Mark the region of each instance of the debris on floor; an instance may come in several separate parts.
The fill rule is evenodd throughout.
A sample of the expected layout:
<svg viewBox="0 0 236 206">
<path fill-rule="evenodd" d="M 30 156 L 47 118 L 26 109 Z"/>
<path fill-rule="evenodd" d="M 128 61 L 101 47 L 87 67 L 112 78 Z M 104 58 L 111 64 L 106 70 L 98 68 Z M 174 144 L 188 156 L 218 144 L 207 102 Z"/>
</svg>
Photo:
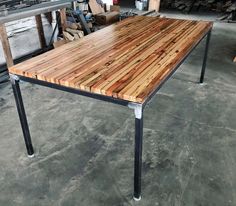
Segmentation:
<svg viewBox="0 0 236 206">
<path fill-rule="evenodd" d="M 229 23 L 232 22 L 236 23 L 236 2 L 232 3 L 233 4 L 229 3 L 227 8 L 224 13 L 224 15 L 219 18 L 219 20 L 229 22 Z M 229 0 L 228 2 L 230 2 Z"/>
</svg>

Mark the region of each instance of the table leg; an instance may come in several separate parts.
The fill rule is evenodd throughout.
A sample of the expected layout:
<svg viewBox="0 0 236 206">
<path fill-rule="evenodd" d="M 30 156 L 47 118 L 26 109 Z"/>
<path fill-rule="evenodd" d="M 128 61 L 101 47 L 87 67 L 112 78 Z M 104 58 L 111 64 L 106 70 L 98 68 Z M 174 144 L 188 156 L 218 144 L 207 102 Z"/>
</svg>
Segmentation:
<svg viewBox="0 0 236 206">
<path fill-rule="evenodd" d="M 204 81 L 205 72 L 207 60 L 209 45 L 210 40 L 211 36 L 211 31 L 209 31 L 208 35 L 207 33 L 206 45 L 205 49 L 203 62 L 201 74 L 200 79 L 200 83 L 203 83 Z"/>
<path fill-rule="evenodd" d="M 40 43 L 42 50 L 44 47 L 45 49 L 47 45 L 46 44 L 46 40 L 45 38 L 43 25 L 42 20 L 41 14 L 37 15 L 36 14 L 35 18 L 38 32 Z"/>
<path fill-rule="evenodd" d="M 1 40 L 4 53 L 5 59 L 6 59 L 6 63 L 8 68 L 14 65 L 13 60 L 12 54 L 11 51 L 9 42 L 7 34 L 6 28 L 4 24 L 3 24 L 1 25 L 0 26 L 0 40 Z"/>
<path fill-rule="evenodd" d="M 133 197 L 135 201 L 140 201 L 141 199 L 141 182 L 142 164 L 142 152 L 143 134 L 143 109 L 142 105 L 138 105 L 132 104 L 134 105 L 129 105 L 130 108 L 134 109 L 135 113 L 135 149 L 134 168 L 134 195 Z"/>
<path fill-rule="evenodd" d="M 28 125 L 27 118 L 25 112 L 24 106 L 20 89 L 19 83 L 19 79 L 18 77 L 14 75 L 10 75 L 11 77 L 11 81 L 14 95 L 16 103 L 17 109 L 19 116 L 23 133 L 26 147 L 27 151 L 29 157 L 34 157 L 34 150 L 32 145 L 30 133 Z"/>
<path fill-rule="evenodd" d="M 140 119 L 136 118 L 135 119 L 135 157 L 134 176 L 134 200 L 137 201 L 141 200 L 141 181 L 142 163 L 142 151 L 143 133 L 143 118 Z"/>
</svg>

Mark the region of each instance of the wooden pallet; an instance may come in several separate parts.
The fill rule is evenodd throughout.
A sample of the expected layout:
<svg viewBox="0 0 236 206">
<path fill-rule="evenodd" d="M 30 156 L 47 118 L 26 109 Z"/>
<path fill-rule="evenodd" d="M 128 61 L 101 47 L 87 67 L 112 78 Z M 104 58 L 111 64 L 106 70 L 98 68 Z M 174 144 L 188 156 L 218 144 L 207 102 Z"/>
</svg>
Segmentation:
<svg viewBox="0 0 236 206">
<path fill-rule="evenodd" d="M 129 18 L 91 34 L 78 41 L 69 43 L 65 45 L 10 68 L 10 73 L 28 77 L 90 92 L 139 103 L 143 103 L 151 94 L 185 57 L 200 41 L 212 27 L 212 23 L 208 22 L 149 17 L 139 16 Z"/>
</svg>

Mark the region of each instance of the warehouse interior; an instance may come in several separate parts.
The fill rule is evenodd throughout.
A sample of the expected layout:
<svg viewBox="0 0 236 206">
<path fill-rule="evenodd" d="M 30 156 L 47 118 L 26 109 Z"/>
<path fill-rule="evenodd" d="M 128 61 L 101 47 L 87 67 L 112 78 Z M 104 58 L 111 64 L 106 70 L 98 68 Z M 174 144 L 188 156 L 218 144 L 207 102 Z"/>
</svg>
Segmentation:
<svg viewBox="0 0 236 206">
<path fill-rule="evenodd" d="M 236 2 L 232 0 L 225 1 L 217 0 L 213 1 L 205 0 L 189 1 L 177 0 L 149 1 L 145 9 L 136 8 L 134 0 L 102 1 L 95 0 L 85 1 L 10 1 L 0 3 L 0 155 L 0 206 L 111 206 L 201 206 L 236 206 L 236 200 L 236 67 Z M 204 84 L 199 82 L 207 46 L 207 36 L 201 39 L 196 47 L 192 46 L 188 56 L 181 57 L 181 63 L 175 73 L 169 76 L 158 91 L 145 106 L 143 114 L 143 139 L 141 189 L 141 199 L 135 198 L 134 173 L 135 164 L 134 157 L 137 151 L 135 145 L 137 113 L 131 107 L 118 105 L 108 101 L 101 101 L 101 96 L 97 95 L 97 99 L 89 95 L 77 95 L 73 87 L 73 92 L 69 92 L 65 89 L 58 90 L 57 82 L 50 82 L 51 87 L 46 87 L 46 82 L 39 85 L 29 71 L 19 75 L 18 71 L 30 66 L 45 65 L 60 73 L 60 64 L 66 65 L 65 69 L 75 69 L 68 62 L 85 62 L 84 66 L 85 70 L 103 61 L 104 53 L 92 49 L 104 43 L 110 50 L 104 61 L 108 65 L 122 56 L 119 49 L 124 52 L 125 44 L 111 45 L 116 41 L 122 41 L 122 34 L 111 36 L 101 35 L 106 31 L 113 32 L 118 25 L 122 33 L 128 26 L 120 26 L 134 18 L 150 18 L 154 21 L 169 19 L 208 22 L 213 22 L 207 57 Z M 27 155 L 25 139 L 26 135 L 22 130 L 22 107 L 17 104 L 17 95 L 13 93 L 18 76 L 26 76 L 19 83 L 32 141 L 34 152 Z M 146 34 L 138 34 L 135 38 L 147 38 L 146 43 L 152 38 L 148 28 Z M 130 35 L 142 28 L 136 23 L 126 35 Z M 127 63 L 127 70 L 133 56 L 127 52 L 124 63 Z M 62 55 L 63 59 L 48 61 L 50 55 Z M 95 63 L 89 61 L 91 53 L 98 53 Z M 34 16 L 35 12 L 41 12 L 39 21 Z M 184 45 L 196 38 L 187 37 Z M 128 82 L 127 78 L 123 81 L 117 81 L 121 84 Z M 144 59 L 148 52 L 144 53 L 140 56 Z M 61 11 L 65 11 L 65 22 Z M 96 38 L 101 38 L 101 42 L 95 42 Z M 105 45 L 101 51 L 107 52 Z M 167 51 L 164 56 L 171 56 Z M 69 73 L 76 75 L 78 71 Z M 71 47 L 74 53 L 69 53 Z M 129 46 L 129 53 L 133 52 Z M 97 71 L 102 72 L 104 67 Z M 128 37 L 128 41 L 134 41 Z M 158 25 L 152 24 L 153 28 Z"/>
</svg>

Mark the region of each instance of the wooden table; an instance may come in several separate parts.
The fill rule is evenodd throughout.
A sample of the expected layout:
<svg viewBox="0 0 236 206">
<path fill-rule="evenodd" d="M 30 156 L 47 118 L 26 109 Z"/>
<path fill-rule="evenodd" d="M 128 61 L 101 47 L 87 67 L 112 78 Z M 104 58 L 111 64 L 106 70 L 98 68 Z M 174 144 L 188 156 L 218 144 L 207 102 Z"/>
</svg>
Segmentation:
<svg viewBox="0 0 236 206">
<path fill-rule="evenodd" d="M 34 154 L 19 85 L 19 80 L 25 81 L 85 96 L 129 107 L 134 110 L 135 116 L 135 155 L 134 178 L 134 200 L 141 200 L 141 176 L 142 154 L 143 122 L 143 112 L 146 105 L 149 101 L 157 92 L 163 84 L 177 69 L 191 52 L 201 41 L 207 35 L 207 39 L 200 81 L 202 84 L 205 72 L 208 48 L 212 26 L 211 22 L 193 21 L 138 16 L 129 18 L 85 37 L 77 42 L 73 42 L 12 67 L 9 70 L 11 74 L 11 80 L 23 131 L 28 155 Z"/>
<path fill-rule="evenodd" d="M 35 5 L 31 7 L 23 9 L 9 12 L 10 13 L 6 16 L 0 17 L 0 39 L 2 43 L 3 50 L 7 65 L 8 68 L 14 65 L 13 59 L 10 47 L 9 41 L 6 30 L 5 24 L 9 22 L 29 17 L 34 16 L 36 21 L 39 37 L 41 48 L 45 48 L 46 46 L 46 42 L 44 34 L 44 30 L 43 28 L 41 14 L 42 14 L 58 10 L 60 10 L 61 22 L 62 26 L 65 27 L 66 19 L 66 7 L 72 5 L 68 2 L 47 2 L 49 3 L 38 4 L 40 5 Z"/>
</svg>

